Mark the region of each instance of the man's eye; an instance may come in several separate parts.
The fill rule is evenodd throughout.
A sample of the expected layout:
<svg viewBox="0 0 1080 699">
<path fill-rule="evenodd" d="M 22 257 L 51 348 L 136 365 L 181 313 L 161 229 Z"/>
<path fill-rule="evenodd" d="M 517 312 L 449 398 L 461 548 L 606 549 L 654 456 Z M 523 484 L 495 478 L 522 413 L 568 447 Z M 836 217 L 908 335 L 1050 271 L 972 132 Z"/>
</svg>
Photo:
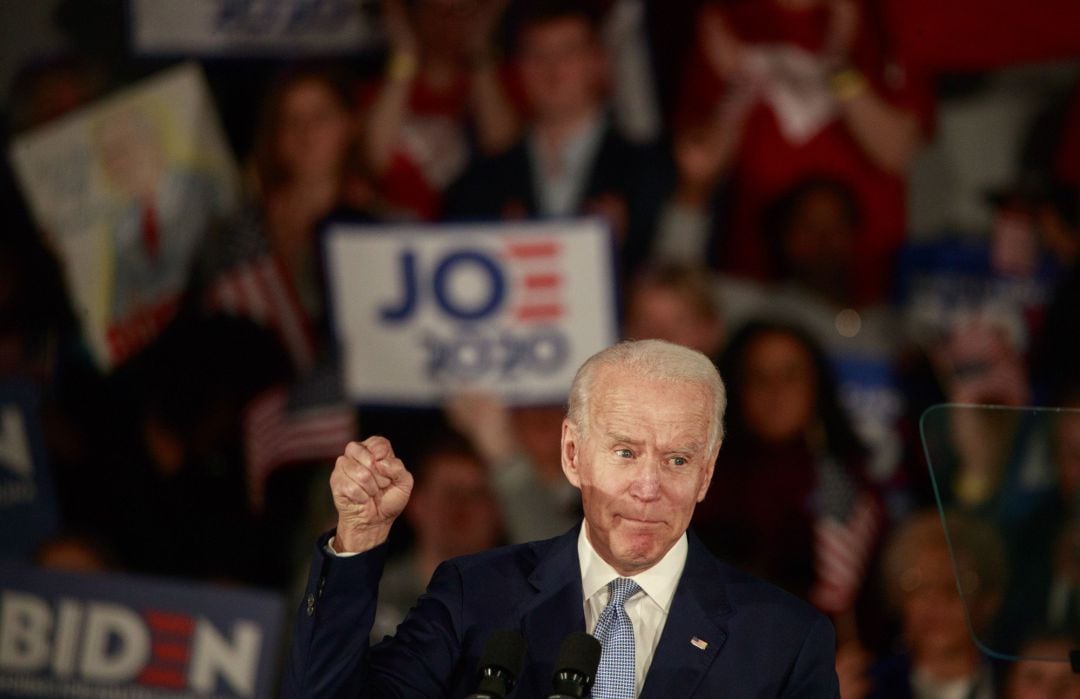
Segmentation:
<svg viewBox="0 0 1080 699">
<path fill-rule="evenodd" d="M 680 456 L 676 456 L 671 458 L 671 463 L 676 466 L 681 466 L 686 465 L 689 461 L 684 457 Z"/>
<path fill-rule="evenodd" d="M 615 452 L 616 456 L 627 459 L 632 458 L 632 452 L 628 449 L 617 449 Z"/>
</svg>

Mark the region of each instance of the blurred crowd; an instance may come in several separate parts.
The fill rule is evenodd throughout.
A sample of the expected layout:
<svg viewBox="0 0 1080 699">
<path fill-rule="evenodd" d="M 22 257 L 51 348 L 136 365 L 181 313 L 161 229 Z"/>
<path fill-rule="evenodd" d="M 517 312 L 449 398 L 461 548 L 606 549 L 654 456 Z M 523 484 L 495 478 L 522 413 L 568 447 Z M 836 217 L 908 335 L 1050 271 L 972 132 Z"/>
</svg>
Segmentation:
<svg viewBox="0 0 1080 699">
<path fill-rule="evenodd" d="M 106 373 L 88 353 L 60 259 L 4 165 L 0 238 L 0 380 L 23 378 L 41 391 L 40 414 L 62 527 L 28 555 L 39 565 L 78 570 L 118 570 L 295 592 L 316 534 L 334 525 L 327 459 L 284 458 L 251 467 L 251 410 L 268 395 L 286 395 L 288 404 L 340 398 L 338 356 L 329 317 L 318 233 L 327 220 L 453 222 L 600 216 L 616 241 L 620 328 L 625 338 L 662 338 L 698 349 L 716 360 L 728 389 L 727 433 L 710 492 L 695 514 L 694 530 L 718 555 L 812 602 L 834 619 L 839 637 L 838 667 L 844 697 L 1077 697 L 1080 690 L 1066 663 L 992 662 L 968 631 L 1001 656 L 1066 658 L 1080 641 L 1080 413 L 1055 412 L 1022 440 L 1041 477 L 1015 498 L 999 437 L 1020 435 L 1023 421 L 969 408 L 939 415 L 948 488 L 931 478 L 919 418 L 932 404 L 1080 407 L 1080 87 L 1045 107 L 1011 182 L 984 195 L 991 226 L 977 231 L 911 231 L 908 178 L 920 150 L 933 142 L 940 100 L 978 89 L 978 75 L 950 83 L 907 61 L 882 3 L 865 0 L 747 0 L 727 2 L 616 0 L 387 0 L 372 7 L 386 46 L 358 57 L 313 61 L 267 59 L 203 64 L 231 145 L 243 168 L 243 211 L 223 221 L 211 210 L 183 212 L 195 249 L 178 310 L 157 338 Z M 581 517 L 577 494 L 561 475 L 559 443 L 564 406 L 508 406 L 491 394 L 453 395 L 439 411 L 358 407 L 348 415 L 352 436 L 387 435 L 418 480 L 382 584 L 376 634 L 391 633 L 443 558 L 562 533 Z M 100 23 L 79 21 L 79 3 L 60 3 L 71 49 L 31 62 L 18 72 L 4 104 L 8 142 L 169 64 L 123 55 L 93 37 Z M 267 256 L 277 265 L 312 332 L 307 361 L 266 323 L 207 300 L 222 273 Z"/>
</svg>

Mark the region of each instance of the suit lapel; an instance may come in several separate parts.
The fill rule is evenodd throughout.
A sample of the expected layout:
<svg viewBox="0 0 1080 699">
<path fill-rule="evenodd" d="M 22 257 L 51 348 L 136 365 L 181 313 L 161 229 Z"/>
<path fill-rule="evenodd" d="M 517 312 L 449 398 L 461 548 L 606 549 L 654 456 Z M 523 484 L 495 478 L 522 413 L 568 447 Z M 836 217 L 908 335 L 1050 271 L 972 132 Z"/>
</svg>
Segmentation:
<svg viewBox="0 0 1080 699">
<path fill-rule="evenodd" d="M 689 535 L 689 547 L 686 565 L 678 586 L 641 694 L 642 699 L 677 696 L 688 697 L 692 695 L 727 640 L 724 618 L 733 612 L 723 589 L 724 585 L 712 556 L 692 532 Z"/>
<path fill-rule="evenodd" d="M 533 686 L 545 691 L 550 689 L 554 666 L 562 640 L 571 632 L 585 630 L 580 569 L 577 552 L 579 525 L 556 541 L 546 556 L 540 561 L 529 580 L 536 593 L 521 605 L 521 630 L 527 644 L 527 652 L 522 681 L 523 686 Z"/>
</svg>

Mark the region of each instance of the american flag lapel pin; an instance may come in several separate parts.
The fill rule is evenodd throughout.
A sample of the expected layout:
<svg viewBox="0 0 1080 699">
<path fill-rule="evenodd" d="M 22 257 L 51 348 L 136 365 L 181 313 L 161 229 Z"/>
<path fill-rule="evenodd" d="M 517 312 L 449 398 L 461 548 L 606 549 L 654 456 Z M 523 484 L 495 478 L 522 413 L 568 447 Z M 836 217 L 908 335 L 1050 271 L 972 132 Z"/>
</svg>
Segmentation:
<svg viewBox="0 0 1080 699">
<path fill-rule="evenodd" d="M 695 636 L 690 639 L 691 645 L 700 650 L 706 650 L 708 646 L 708 642 Z"/>
</svg>

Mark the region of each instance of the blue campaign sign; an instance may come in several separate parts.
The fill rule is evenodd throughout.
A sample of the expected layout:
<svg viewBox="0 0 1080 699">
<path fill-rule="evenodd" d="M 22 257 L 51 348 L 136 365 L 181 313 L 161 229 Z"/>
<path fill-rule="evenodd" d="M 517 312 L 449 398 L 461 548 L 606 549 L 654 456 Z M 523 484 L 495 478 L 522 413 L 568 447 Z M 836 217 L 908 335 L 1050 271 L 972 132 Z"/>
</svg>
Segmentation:
<svg viewBox="0 0 1080 699">
<path fill-rule="evenodd" d="M 4 533 L 0 540 L 0 557 L 27 558 L 43 539 L 53 533 L 57 526 L 57 513 L 51 480 L 44 452 L 39 415 L 39 396 L 35 387 L 28 381 L 0 381 L 0 530 Z"/>
<path fill-rule="evenodd" d="M 928 243 L 913 244 L 903 251 L 898 261 L 896 299 L 911 327 L 919 337 L 933 340 L 949 333 L 957 324 L 975 318 L 992 318 L 998 325 L 1008 329 L 1015 345 L 1021 349 L 1026 349 L 1031 320 L 1038 318 L 1051 296 L 1061 273 L 1060 266 L 1049 253 L 1043 254 L 1029 274 L 1008 274 L 996 270 L 989 244 L 947 239 Z"/>
<path fill-rule="evenodd" d="M 219 699 L 250 699 L 274 696 L 284 608 L 281 596 L 258 591 L 161 581 L 116 574 L 92 575 L 50 571 L 11 564 L 0 566 L 0 698 L 73 696 L 118 699 L 150 697 L 213 697 Z"/>
</svg>

